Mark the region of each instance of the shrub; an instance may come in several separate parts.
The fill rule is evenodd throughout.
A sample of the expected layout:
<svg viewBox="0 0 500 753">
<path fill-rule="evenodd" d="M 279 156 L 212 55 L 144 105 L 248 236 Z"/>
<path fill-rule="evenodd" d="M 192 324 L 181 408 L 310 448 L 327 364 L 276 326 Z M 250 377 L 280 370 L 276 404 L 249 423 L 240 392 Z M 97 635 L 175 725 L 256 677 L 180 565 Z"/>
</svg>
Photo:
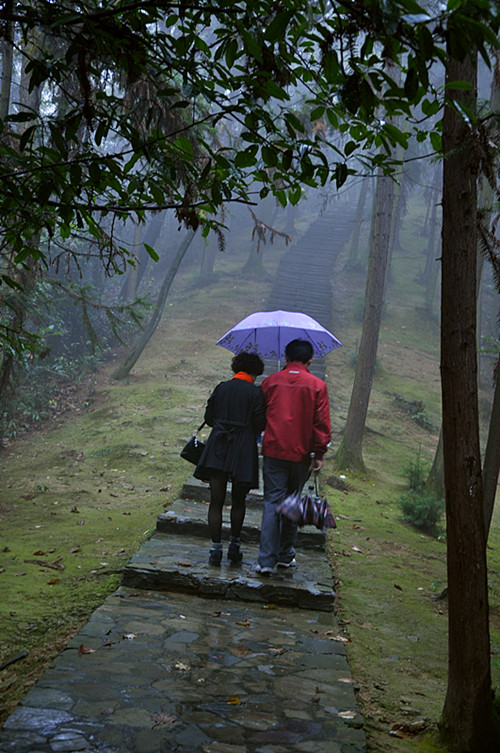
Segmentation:
<svg viewBox="0 0 500 753">
<path fill-rule="evenodd" d="M 405 521 L 429 533 L 436 534 L 439 532 L 439 526 L 445 507 L 444 500 L 431 493 L 427 492 L 421 488 L 420 490 L 411 489 L 397 500 L 403 512 L 403 517 Z"/>
</svg>

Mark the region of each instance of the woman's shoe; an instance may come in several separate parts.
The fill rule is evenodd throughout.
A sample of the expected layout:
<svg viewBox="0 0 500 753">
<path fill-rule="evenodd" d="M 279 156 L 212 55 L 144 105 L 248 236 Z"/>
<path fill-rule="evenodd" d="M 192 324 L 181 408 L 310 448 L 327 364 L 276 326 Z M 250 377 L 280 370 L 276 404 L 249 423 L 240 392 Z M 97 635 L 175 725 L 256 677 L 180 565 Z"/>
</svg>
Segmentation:
<svg viewBox="0 0 500 753">
<path fill-rule="evenodd" d="M 220 566 L 222 558 L 222 548 L 218 549 L 211 549 L 209 555 L 209 565 L 216 566 Z"/>
<path fill-rule="evenodd" d="M 241 562 L 243 556 L 240 550 L 240 544 L 230 541 L 228 545 L 227 555 L 228 559 L 234 562 Z"/>
</svg>

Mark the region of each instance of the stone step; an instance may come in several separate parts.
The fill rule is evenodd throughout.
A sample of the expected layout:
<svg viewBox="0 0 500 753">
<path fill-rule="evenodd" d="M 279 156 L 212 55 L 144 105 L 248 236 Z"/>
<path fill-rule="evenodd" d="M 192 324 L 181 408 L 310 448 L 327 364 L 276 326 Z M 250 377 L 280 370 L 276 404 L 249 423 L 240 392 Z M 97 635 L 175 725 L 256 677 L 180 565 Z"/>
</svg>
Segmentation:
<svg viewBox="0 0 500 753">
<path fill-rule="evenodd" d="M 180 499 L 173 503 L 165 512 L 158 515 L 156 529 L 159 533 L 164 533 L 197 537 L 208 538 L 207 516 L 208 512 L 208 501 L 184 500 Z M 262 510 L 262 503 L 258 506 L 248 504 L 241 536 L 242 543 L 258 544 L 260 539 L 260 529 Z M 305 526 L 298 531 L 297 546 L 304 549 L 325 549 L 325 533 L 312 526 Z M 230 508 L 224 508 L 223 516 L 222 541 L 228 541 L 230 533 Z"/>
<path fill-rule="evenodd" d="M 297 550 L 297 568 L 279 569 L 278 574 L 265 577 L 255 572 L 257 562 L 258 548 L 256 544 L 247 543 L 243 548 L 243 562 L 235 566 L 224 557 L 221 567 L 208 566 L 209 541 L 201 542 L 199 537 L 173 534 L 155 533 L 133 556 L 125 569 L 122 582 L 124 587 L 151 590 L 188 593 L 208 598 L 290 606 L 317 611 L 332 611 L 334 603 L 333 577 L 324 553 L 316 550 Z"/>
<path fill-rule="evenodd" d="M 190 476 L 183 485 L 180 494 L 181 499 L 193 501 L 199 501 L 210 502 L 210 488 L 208 483 L 198 480 L 194 476 Z M 261 488 L 257 489 L 252 489 L 247 496 L 246 501 L 247 508 L 258 505 L 261 507 L 263 499 L 262 480 L 260 477 Z M 231 504 L 231 485 L 229 482 L 226 495 L 226 504 Z"/>
</svg>

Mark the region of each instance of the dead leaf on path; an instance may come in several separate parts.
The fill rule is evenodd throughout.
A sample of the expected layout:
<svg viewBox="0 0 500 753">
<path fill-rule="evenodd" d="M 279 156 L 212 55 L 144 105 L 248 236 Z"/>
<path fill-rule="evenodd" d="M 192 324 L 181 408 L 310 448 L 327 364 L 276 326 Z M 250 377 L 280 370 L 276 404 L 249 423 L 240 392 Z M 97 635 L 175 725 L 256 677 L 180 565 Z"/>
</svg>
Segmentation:
<svg viewBox="0 0 500 753">
<path fill-rule="evenodd" d="M 166 712 L 156 714 L 152 714 L 151 718 L 154 723 L 153 728 L 157 726 L 163 725 L 167 725 L 172 726 L 176 722 L 177 718 L 175 715 Z"/>
<path fill-rule="evenodd" d="M 238 696 L 232 695 L 233 696 L 229 696 L 226 700 L 226 704 L 227 703 L 231 705 L 237 705 L 241 704 L 241 700 Z"/>
<path fill-rule="evenodd" d="M 83 655 L 90 654 L 95 652 L 95 650 L 90 648 L 86 648 L 85 649 L 84 644 L 81 644 L 79 648 L 79 655 Z"/>
<path fill-rule="evenodd" d="M 349 710 L 347 711 L 339 712 L 338 716 L 344 719 L 354 719 L 357 715 L 356 711 Z"/>
<path fill-rule="evenodd" d="M 269 652 L 276 655 L 280 655 L 284 653 L 285 649 L 283 648 L 276 648 L 272 647 L 268 649 Z"/>
<path fill-rule="evenodd" d="M 237 656 L 245 656 L 250 653 L 252 649 L 244 644 L 240 643 L 232 647 L 231 650 L 232 653 Z"/>
<path fill-rule="evenodd" d="M 189 671 L 191 666 L 187 664 L 179 661 L 174 664 L 174 668 L 180 671 Z"/>
<path fill-rule="evenodd" d="M 234 624 L 241 626 L 248 627 L 250 627 L 250 623 L 248 619 L 243 620 L 245 621 L 238 621 Z"/>
<path fill-rule="evenodd" d="M 277 609 L 277 605 L 272 603 L 268 604 L 266 604 L 262 606 L 262 609 L 270 610 L 274 610 Z"/>
<path fill-rule="evenodd" d="M 176 563 L 176 564 L 181 567 L 193 567 L 193 563 L 192 562 L 184 561 L 186 562 L 180 561 Z"/>
<path fill-rule="evenodd" d="M 346 643 L 351 642 L 351 639 L 345 636 L 339 635 L 341 634 L 336 634 L 332 631 L 328 631 L 324 633 L 324 636 L 328 638 L 329 640 Z"/>
</svg>

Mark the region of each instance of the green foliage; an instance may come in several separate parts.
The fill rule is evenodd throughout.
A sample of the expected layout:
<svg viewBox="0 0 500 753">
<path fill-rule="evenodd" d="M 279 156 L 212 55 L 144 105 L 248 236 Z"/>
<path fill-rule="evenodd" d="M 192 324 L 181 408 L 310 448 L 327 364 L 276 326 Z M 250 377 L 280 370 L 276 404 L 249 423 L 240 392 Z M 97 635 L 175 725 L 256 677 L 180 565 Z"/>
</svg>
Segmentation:
<svg viewBox="0 0 500 753">
<path fill-rule="evenodd" d="M 421 445 L 414 460 L 411 461 L 404 467 L 403 472 L 407 479 L 409 491 L 421 491 L 423 488 L 426 476 L 428 472 L 428 468 L 423 462 L 421 454 Z"/>
<path fill-rule="evenodd" d="M 403 517 L 406 522 L 429 533 L 436 534 L 445 508 L 444 500 L 431 493 L 427 493 L 423 489 L 419 491 L 411 490 L 399 497 L 398 502 L 403 513 Z"/>
<path fill-rule="evenodd" d="M 429 468 L 423 463 L 420 446 L 415 459 L 404 468 L 404 473 L 407 479 L 409 491 L 398 498 L 397 502 L 403 513 L 404 520 L 414 526 L 434 535 L 440 535 L 441 532 L 439 526 L 445 507 L 444 499 L 437 497 L 434 493 L 426 491 L 424 485 Z"/>
</svg>

